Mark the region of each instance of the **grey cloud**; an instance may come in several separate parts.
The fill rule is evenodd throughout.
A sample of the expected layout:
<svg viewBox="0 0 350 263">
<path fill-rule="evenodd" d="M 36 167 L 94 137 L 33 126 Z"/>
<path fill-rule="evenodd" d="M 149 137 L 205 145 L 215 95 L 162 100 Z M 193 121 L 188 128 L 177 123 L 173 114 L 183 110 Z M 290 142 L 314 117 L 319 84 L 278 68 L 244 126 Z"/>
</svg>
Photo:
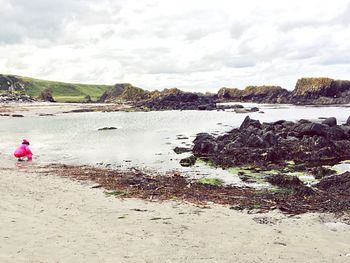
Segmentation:
<svg viewBox="0 0 350 263">
<path fill-rule="evenodd" d="M 190 74 L 196 72 L 206 72 L 217 69 L 219 67 L 221 67 L 221 63 L 219 65 L 213 61 L 210 57 L 206 56 L 198 58 L 189 58 L 180 56 L 176 54 L 171 53 L 171 49 L 164 48 L 162 49 L 146 50 L 137 56 L 137 66 L 139 70 L 141 69 L 146 74 Z M 132 66 L 128 60 L 127 65 Z"/>
<path fill-rule="evenodd" d="M 1 71 L 30 74 L 47 78 L 61 77 L 68 81 L 94 82 L 99 81 L 113 83 L 113 77 L 131 76 L 142 85 L 143 80 L 150 86 L 158 86 L 171 81 L 192 87 L 198 84 L 204 87 L 217 86 L 221 83 L 230 83 L 232 78 L 243 86 L 262 81 L 273 82 L 277 80 L 283 84 L 296 76 L 310 72 L 325 75 L 333 69 L 346 68 L 350 65 L 350 46 L 346 43 L 350 43 L 350 1 L 344 0 L 348 5 L 338 7 L 331 3 L 329 12 L 326 5 L 311 10 L 312 4 L 306 5 L 310 10 L 299 13 L 287 6 L 298 6 L 300 10 L 305 11 L 304 4 L 299 4 L 295 1 L 278 2 L 274 1 L 244 3 L 203 1 L 197 4 L 191 1 L 179 1 L 169 6 L 170 0 L 62 0 L 58 1 L 42 0 L 0 0 L 0 63 Z M 325 12 L 324 16 L 319 14 Z"/>
<path fill-rule="evenodd" d="M 319 48 L 321 47 L 317 47 L 315 44 L 315 46 L 306 48 L 300 49 L 295 48 L 286 53 L 286 54 L 285 58 L 289 60 L 301 60 L 313 58 L 318 56 L 319 54 Z"/>
<path fill-rule="evenodd" d="M 228 50 L 223 49 L 223 50 L 210 54 L 205 56 L 203 60 L 204 61 L 209 65 L 211 65 L 218 69 L 221 67 L 236 68 L 241 68 L 252 67 L 256 65 L 257 61 L 257 57 L 247 54 L 248 55 L 240 54 L 233 54 Z"/>
<path fill-rule="evenodd" d="M 289 21 L 285 22 L 279 25 L 279 29 L 284 32 L 307 27 L 320 27 L 328 24 L 330 22 L 326 21 L 325 21 L 319 18 L 306 18 L 308 19 Z"/>
<path fill-rule="evenodd" d="M 232 23 L 230 30 L 230 34 L 232 38 L 237 39 L 241 38 L 241 37 L 244 33 L 245 32 L 249 29 L 250 25 L 241 23 L 242 22 L 236 21 Z"/>
<path fill-rule="evenodd" d="M 344 26 L 348 26 L 350 23 L 350 3 L 342 7 L 340 5 L 338 12 L 331 17 L 323 16 L 312 16 L 301 18 L 296 17 L 295 19 L 286 21 L 280 23 L 278 27 L 283 31 L 287 31 L 300 29 L 308 27 L 315 28 L 329 27 L 330 25 L 334 26 L 339 25 Z"/>
<path fill-rule="evenodd" d="M 346 26 L 349 26 L 350 24 L 350 3 L 349 3 L 342 8 L 340 8 L 341 11 L 338 16 L 335 17 L 329 22 L 333 24 L 338 24 Z"/>
<path fill-rule="evenodd" d="M 326 66 L 333 65 L 339 65 L 350 64 L 350 54 L 344 53 L 339 54 L 339 53 L 337 54 L 330 54 L 326 56 L 319 58 L 318 64 L 323 65 L 328 65 Z"/>
<path fill-rule="evenodd" d="M 224 65 L 231 68 L 239 68 L 254 67 L 257 63 L 258 62 L 256 57 L 248 56 L 234 56 L 226 58 Z"/>
<path fill-rule="evenodd" d="M 62 0 L 58 1 L 36 0 L 0 0 L 0 24 L 2 25 L 0 28 L 0 42 L 9 44 L 21 42 L 25 39 L 39 39 L 58 40 L 64 29 L 65 24 L 72 21 L 87 22 L 91 23 L 107 22 L 105 13 L 94 9 L 90 5 L 95 2 L 91 0 Z"/>
<path fill-rule="evenodd" d="M 201 29 L 195 29 L 193 30 L 192 30 L 186 33 L 185 38 L 186 40 L 191 41 L 195 41 L 200 39 L 207 35 L 208 33 Z"/>
</svg>

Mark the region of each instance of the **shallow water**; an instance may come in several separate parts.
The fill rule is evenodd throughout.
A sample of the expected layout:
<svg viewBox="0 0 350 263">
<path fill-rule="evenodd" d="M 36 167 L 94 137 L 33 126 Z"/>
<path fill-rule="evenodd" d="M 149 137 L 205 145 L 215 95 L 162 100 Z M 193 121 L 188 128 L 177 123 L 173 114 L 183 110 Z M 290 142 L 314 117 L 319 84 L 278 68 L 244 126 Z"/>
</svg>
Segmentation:
<svg viewBox="0 0 350 263">
<path fill-rule="evenodd" d="M 238 177 L 220 169 L 214 169 L 201 164 L 191 168 L 184 168 L 179 165 L 179 160 L 189 155 L 188 153 L 177 155 L 172 150 L 177 146 L 190 146 L 197 133 L 202 132 L 207 132 L 219 134 L 239 126 L 248 114 L 237 114 L 232 111 L 174 111 L 152 112 L 104 112 L 58 114 L 54 116 L 38 116 L 39 110 L 24 113 L 25 118 L 0 117 L 0 155 L 2 164 L 16 161 L 11 155 L 23 138 L 29 138 L 34 155 L 34 162 L 42 164 L 53 163 L 80 164 L 99 165 L 124 168 L 137 167 L 148 170 L 162 172 L 172 170 L 183 171 L 194 177 L 200 177 L 204 176 L 224 178 L 227 183 L 240 183 Z M 263 122 L 280 120 L 317 119 L 321 117 L 336 117 L 339 123 L 345 122 L 350 113 L 350 108 L 333 106 L 327 107 L 313 107 L 282 105 L 267 105 L 245 104 L 245 106 L 258 106 L 264 113 L 250 113 L 249 116 Z M 98 128 L 116 126 L 117 130 L 98 131 Z M 178 139 L 178 135 L 189 138 L 187 139 Z"/>
</svg>

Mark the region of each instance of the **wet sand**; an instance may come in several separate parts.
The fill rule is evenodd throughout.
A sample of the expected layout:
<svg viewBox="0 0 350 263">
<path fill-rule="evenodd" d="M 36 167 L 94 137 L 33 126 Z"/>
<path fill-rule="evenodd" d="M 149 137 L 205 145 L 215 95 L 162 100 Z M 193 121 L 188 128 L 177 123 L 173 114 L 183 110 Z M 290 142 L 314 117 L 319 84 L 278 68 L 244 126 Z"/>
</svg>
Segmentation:
<svg viewBox="0 0 350 263">
<path fill-rule="evenodd" d="M 232 210 L 222 206 L 214 206 L 208 210 L 189 204 L 174 202 L 149 202 L 136 199 L 119 199 L 105 194 L 103 189 L 52 175 L 45 176 L 41 174 L 33 173 L 26 167 L 8 167 L 0 170 L 0 190 L 1 194 L 0 211 L 0 262 L 350 262 L 350 226 L 336 219 L 331 215 L 308 214 L 291 218 L 277 212 L 271 212 L 267 214 L 249 214 Z"/>
<path fill-rule="evenodd" d="M 113 111 L 124 110 L 130 108 L 130 105 L 118 104 L 94 103 L 60 103 L 38 102 L 34 102 L 32 103 L 0 103 L 0 114 L 20 114 L 24 116 L 30 116 L 41 115 L 43 116 L 48 115 L 52 115 L 66 113 L 82 112 L 99 111 Z"/>
</svg>

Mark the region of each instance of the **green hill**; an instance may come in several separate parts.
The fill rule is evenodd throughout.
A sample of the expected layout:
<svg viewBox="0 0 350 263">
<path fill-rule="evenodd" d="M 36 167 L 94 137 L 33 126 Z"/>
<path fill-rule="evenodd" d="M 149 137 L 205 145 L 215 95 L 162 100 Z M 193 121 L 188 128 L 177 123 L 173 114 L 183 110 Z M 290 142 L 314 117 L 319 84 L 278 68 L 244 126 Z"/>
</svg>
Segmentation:
<svg viewBox="0 0 350 263">
<path fill-rule="evenodd" d="M 40 94 L 43 90 L 48 89 L 52 92 L 54 99 L 59 102 L 79 102 L 84 101 L 85 97 L 89 95 L 92 100 L 97 100 L 105 91 L 112 86 L 106 85 L 76 84 L 52 81 L 42 80 L 27 77 L 8 75 L 0 75 L 0 91 L 5 92 L 10 91 L 28 94 L 29 95 L 35 98 L 39 97 Z"/>
</svg>

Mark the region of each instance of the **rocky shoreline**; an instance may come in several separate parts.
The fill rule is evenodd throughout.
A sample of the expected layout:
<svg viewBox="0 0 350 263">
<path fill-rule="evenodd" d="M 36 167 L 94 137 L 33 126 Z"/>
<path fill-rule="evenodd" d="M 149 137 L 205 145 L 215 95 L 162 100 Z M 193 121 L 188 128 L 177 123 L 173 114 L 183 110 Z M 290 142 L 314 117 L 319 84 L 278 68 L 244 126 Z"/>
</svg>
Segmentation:
<svg viewBox="0 0 350 263">
<path fill-rule="evenodd" d="M 262 123 L 247 116 L 239 128 L 234 129 L 223 135 L 215 137 L 207 133 L 199 133 L 195 139 L 191 157 L 182 159 L 180 163 L 184 166 L 190 166 L 196 163 L 196 159 L 200 158 L 212 166 L 229 170 L 238 175 L 242 181 L 251 182 L 264 181 L 277 188 L 277 192 L 285 192 L 285 203 L 289 203 L 291 197 L 294 201 L 302 197 L 316 199 L 327 193 L 329 205 L 333 207 L 333 198 L 346 209 L 350 208 L 350 172 L 341 173 L 331 167 L 343 161 L 349 162 L 350 158 L 350 116 L 345 123 L 338 125 L 336 118 L 328 118 L 319 123 L 306 120 L 300 120 L 296 122 L 281 120 L 270 123 Z M 312 180 L 307 183 L 300 179 L 306 176 Z"/>
<path fill-rule="evenodd" d="M 217 104 L 228 102 L 246 102 L 276 104 L 313 105 L 350 104 L 350 81 L 336 80 L 328 78 L 303 78 L 298 80 L 293 91 L 286 90 L 279 86 L 247 86 L 244 90 L 233 88 L 221 88 L 216 94 L 212 93 L 196 93 L 186 92 L 176 89 L 167 89 L 163 91 L 146 91 L 128 84 L 125 88 L 122 84 L 118 84 L 113 87 L 102 96 L 100 101 L 107 102 L 119 101 L 125 99 L 136 109 L 145 111 L 149 110 L 153 111 L 166 110 L 224 110 L 230 107 Z M 129 94 L 137 94 L 132 96 Z"/>
<path fill-rule="evenodd" d="M 220 103 L 233 102 L 246 102 L 276 104 L 313 105 L 350 104 L 350 81 L 342 80 L 336 80 L 329 78 L 301 78 L 296 83 L 294 90 L 290 91 L 279 86 L 266 85 L 260 86 L 248 86 L 244 89 L 230 88 L 225 87 L 220 89 L 217 93 L 198 93 L 182 91 L 176 88 L 150 91 L 137 87 L 127 83 L 119 83 L 109 87 L 97 100 L 93 101 L 90 96 L 86 96 L 82 103 L 108 103 L 112 105 L 128 105 L 134 111 L 151 111 L 174 110 L 225 110 L 230 108 L 231 106 L 220 105 Z M 0 97 L 0 102 L 30 102 L 35 100 L 26 95 L 19 95 L 18 93 L 25 94 L 29 89 L 31 84 L 20 80 L 13 76 L 8 76 L 0 75 L 0 89 L 3 93 Z M 43 101 L 55 102 L 55 99 L 50 89 L 46 88 L 42 90 L 37 99 Z M 242 110 L 235 108 L 238 113 L 249 112 L 246 109 Z"/>
<path fill-rule="evenodd" d="M 4 94 L 0 94 L 0 103 L 28 103 L 36 101 L 31 97 L 27 95 L 16 94 L 6 93 L 2 93 Z"/>
<path fill-rule="evenodd" d="M 346 123 L 338 126 L 336 118 L 328 118 L 321 123 L 317 123 L 306 120 L 300 120 L 296 122 L 281 120 L 271 123 L 262 123 L 247 116 L 239 128 L 231 130 L 227 134 L 217 137 L 204 133 L 198 134 L 194 141 L 193 154 L 197 157 L 204 158 L 222 167 L 243 166 L 250 166 L 262 169 L 283 169 L 291 162 L 295 163 L 299 170 L 304 170 L 311 167 L 337 163 L 341 161 L 350 159 L 350 117 Z"/>
<path fill-rule="evenodd" d="M 235 102 L 246 102 L 276 104 L 311 105 L 350 104 L 350 81 L 335 80 L 328 78 L 302 78 L 297 81 L 295 89 L 291 91 L 284 89 L 279 86 L 247 86 L 244 90 L 233 88 L 221 88 L 216 94 L 206 93 L 207 94 L 186 92 L 176 89 L 165 90 L 161 92 L 150 92 L 137 88 L 138 94 L 137 99 L 128 101 L 135 109 L 156 111 L 163 110 L 225 110 L 233 107 L 237 113 L 246 113 L 250 110 L 236 108 L 229 105 L 221 105 L 218 103 Z M 115 95 L 120 93 L 110 92 L 103 95 L 104 101 L 111 101 L 123 98 L 123 95 Z M 137 89 L 128 85 L 128 90 Z M 116 85 L 121 93 L 120 86 Z"/>
</svg>

